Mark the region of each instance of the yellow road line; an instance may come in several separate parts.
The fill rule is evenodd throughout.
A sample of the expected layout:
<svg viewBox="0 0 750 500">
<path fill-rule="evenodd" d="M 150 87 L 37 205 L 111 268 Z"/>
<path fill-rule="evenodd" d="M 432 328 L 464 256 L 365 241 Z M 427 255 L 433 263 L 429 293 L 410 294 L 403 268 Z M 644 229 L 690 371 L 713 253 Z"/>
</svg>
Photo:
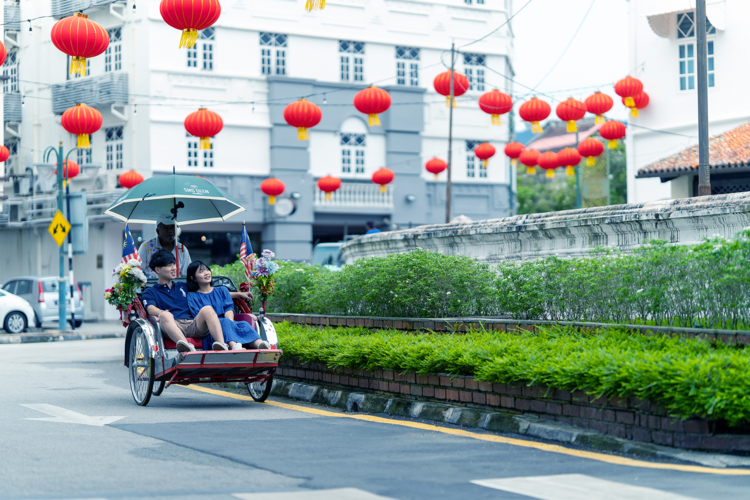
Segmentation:
<svg viewBox="0 0 750 500">
<path fill-rule="evenodd" d="M 750 470 L 742 469 L 719 469 L 701 466 L 655 463 L 599 453 L 568 448 L 562 446 L 499 436 L 491 434 L 482 434 L 458 429 L 443 427 L 415 422 L 383 418 L 370 415 L 339 413 L 308 407 L 272 401 L 267 401 L 261 404 L 327 417 L 348 418 L 358 420 L 394 425 L 435 432 L 484 441 L 506 444 L 582 458 L 590 459 L 611 464 L 645 468 L 724 475 L 750 475 Z M 183 386 L 196 391 L 244 401 L 254 401 L 251 397 L 219 390 L 211 389 L 195 385 Z"/>
</svg>

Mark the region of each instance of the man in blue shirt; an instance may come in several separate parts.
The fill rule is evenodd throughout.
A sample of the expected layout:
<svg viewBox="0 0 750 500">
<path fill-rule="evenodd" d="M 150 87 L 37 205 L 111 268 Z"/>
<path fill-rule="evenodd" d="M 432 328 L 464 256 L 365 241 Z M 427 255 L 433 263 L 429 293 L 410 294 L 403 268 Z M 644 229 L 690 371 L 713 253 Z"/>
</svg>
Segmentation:
<svg viewBox="0 0 750 500">
<path fill-rule="evenodd" d="M 195 347 L 186 341 L 186 337 L 195 338 L 202 338 L 210 333 L 215 341 L 212 346 L 213 350 L 228 350 L 228 346 L 224 341 L 223 333 L 219 319 L 215 311 L 209 306 L 202 308 L 193 320 L 189 310 L 187 297 L 188 289 L 185 283 L 172 281 L 176 276 L 176 264 L 174 254 L 161 248 L 151 258 L 148 265 L 158 277 L 158 284 L 146 289 L 143 293 L 143 303 L 149 315 L 158 316 L 161 329 L 176 343 L 178 352 L 195 351 Z"/>
<path fill-rule="evenodd" d="M 375 223 L 372 221 L 367 221 L 366 225 L 367 229 L 367 230 L 365 234 L 374 234 L 382 232 L 376 227 L 375 228 Z"/>
</svg>

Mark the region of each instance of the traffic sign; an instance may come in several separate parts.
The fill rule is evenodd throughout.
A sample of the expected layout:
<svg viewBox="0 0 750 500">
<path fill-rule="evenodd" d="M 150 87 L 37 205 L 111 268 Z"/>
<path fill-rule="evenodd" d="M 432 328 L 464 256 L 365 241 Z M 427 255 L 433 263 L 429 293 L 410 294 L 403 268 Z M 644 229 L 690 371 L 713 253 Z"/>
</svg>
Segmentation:
<svg viewBox="0 0 750 500">
<path fill-rule="evenodd" d="M 63 243 L 70 230 L 71 226 L 62 213 L 58 210 L 48 228 L 48 231 L 55 241 L 57 242 L 58 246 L 62 246 Z"/>
</svg>

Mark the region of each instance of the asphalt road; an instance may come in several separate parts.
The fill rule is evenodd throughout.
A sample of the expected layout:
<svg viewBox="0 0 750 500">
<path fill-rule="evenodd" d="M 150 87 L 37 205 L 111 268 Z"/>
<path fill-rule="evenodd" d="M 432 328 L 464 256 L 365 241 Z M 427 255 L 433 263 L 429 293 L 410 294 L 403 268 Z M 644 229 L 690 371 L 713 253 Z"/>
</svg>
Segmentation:
<svg viewBox="0 0 750 500">
<path fill-rule="evenodd" d="M 555 452 L 554 445 L 543 450 L 449 434 L 431 426 L 409 427 L 404 420 L 343 418 L 338 411 L 287 401 L 281 406 L 265 405 L 177 386 L 169 388 L 143 409 L 132 403 L 126 369 L 122 363 L 123 339 L 36 344 L 0 346 L 0 499 L 92 498 L 299 500 L 454 499 L 645 499 L 662 500 L 750 498 L 750 476 L 690 472 L 678 469 L 686 464 L 653 461 L 630 466 Z"/>
</svg>

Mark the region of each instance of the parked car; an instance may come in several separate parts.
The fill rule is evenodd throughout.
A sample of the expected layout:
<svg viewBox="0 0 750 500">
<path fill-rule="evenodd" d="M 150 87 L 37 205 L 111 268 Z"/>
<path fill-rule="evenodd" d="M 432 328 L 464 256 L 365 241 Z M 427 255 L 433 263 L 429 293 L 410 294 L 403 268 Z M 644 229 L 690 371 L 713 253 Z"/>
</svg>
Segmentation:
<svg viewBox="0 0 750 500">
<path fill-rule="evenodd" d="M 58 304 L 59 296 L 58 292 L 59 278 L 52 276 L 22 276 L 10 280 L 2 286 L 2 290 L 15 295 L 24 299 L 31 305 L 35 313 L 33 319 L 35 327 L 41 327 L 43 322 L 58 321 Z M 84 318 L 84 305 L 81 293 L 77 283 L 74 283 L 75 327 L 80 327 Z M 68 291 L 66 303 L 66 318 L 73 325 Z M 69 282 L 66 278 L 66 287 Z"/>
<path fill-rule="evenodd" d="M 33 320 L 35 313 L 31 305 L 24 299 L 7 292 L 0 290 L 0 322 L 7 333 L 11 334 L 22 333 L 27 327 L 30 321 Z"/>
<path fill-rule="evenodd" d="M 339 272 L 344 264 L 344 260 L 341 251 L 342 242 L 337 242 L 335 243 L 320 243 L 314 246 L 311 260 L 311 264 L 316 265 L 322 265 L 331 270 Z"/>
</svg>

